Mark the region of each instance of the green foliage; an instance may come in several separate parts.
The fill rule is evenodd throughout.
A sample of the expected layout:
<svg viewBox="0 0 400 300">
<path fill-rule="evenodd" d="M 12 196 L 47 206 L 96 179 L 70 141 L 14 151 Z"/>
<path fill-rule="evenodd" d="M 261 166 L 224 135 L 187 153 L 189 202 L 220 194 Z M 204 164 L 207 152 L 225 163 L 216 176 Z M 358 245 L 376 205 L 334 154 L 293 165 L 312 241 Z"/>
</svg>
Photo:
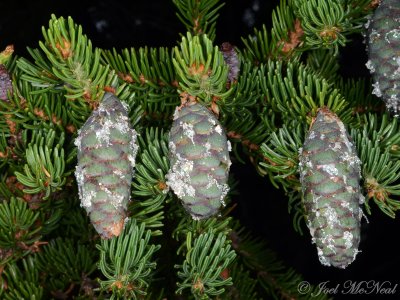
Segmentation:
<svg viewBox="0 0 400 300">
<path fill-rule="evenodd" d="M 242 265 L 237 263 L 233 263 L 229 269 L 228 273 L 232 278 L 233 284 L 226 287 L 226 293 L 222 294 L 218 299 L 224 299 L 228 300 L 235 299 L 251 299 L 255 300 L 257 299 L 261 299 L 256 292 L 257 280 L 253 279 L 250 275 L 250 271 L 244 271 L 247 269 Z"/>
<path fill-rule="evenodd" d="M 37 267 L 41 272 L 41 277 L 47 292 L 65 291 L 69 288 L 71 284 L 80 286 L 84 278 L 92 273 L 96 268 L 94 257 L 94 253 L 86 246 L 75 242 L 69 239 L 65 239 L 57 238 L 57 239 L 50 241 L 49 244 L 43 247 L 42 251 L 36 254 L 36 263 Z"/>
<path fill-rule="evenodd" d="M 312 69 L 316 73 L 330 82 L 334 83 L 338 78 L 338 73 L 340 66 L 338 60 L 338 55 L 334 55 L 334 53 L 332 50 L 320 49 L 316 49 L 308 52 L 306 65 Z M 350 98 L 345 97 L 346 100 Z"/>
<path fill-rule="evenodd" d="M 208 232 L 201 234 L 193 241 L 190 232 L 187 236 L 186 244 L 188 249 L 185 260 L 182 265 L 175 265 L 178 270 L 178 276 L 182 281 L 178 283 L 177 294 L 182 293 L 185 289 L 189 288 L 196 299 L 210 299 L 210 296 L 220 295 L 225 291 L 224 286 L 233 284 L 230 277 L 225 279 L 221 277 L 221 272 L 226 269 L 236 256 L 230 245 L 226 243 L 226 236 L 221 233 L 217 236 L 213 233 Z"/>
<path fill-rule="evenodd" d="M 362 32 L 364 26 L 370 14 L 371 14 L 378 4 L 376 1 L 366 0 L 349 0 L 345 1 L 342 1 L 348 18 L 350 19 L 353 24 L 353 28 L 354 32 Z"/>
<path fill-rule="evenodd" d="M 350 119 L 350 111 L 348 107 L 348 103 L 340 94 L 338 89 L 334 89 L 330 83 L 325 79 L 317 75 L 306 66 L 295 61 L 284 64 L 280 62 L 269 61 L 265 67 L 260 68 L 261 86 L 272 109 L 280 113 L 281 115 L 288 123 L 294 120 L 311 123 L 311 118 L 315 117 L 317 109 L 325 106 L 338 115 L 344 123 Z"/>
<path fill-rule="evenodd" d="M 30 129 L 32 130 L 45 128 L 63 131 L 66 126 L 67 128 L 73 124 L 74 120 L 73 112 L 63 103 L 63 94 L 57 93 L 38 93 L 39 89 L 34 87 L 28 82 L 20 80 L 18 84 L 14 84 L 14 88 L 15 92 L 8 102 L 0 102 L 0 114 L 5 122 L 0 122 L 0 127 L 2 131 L 9 140 L 12 140 L 14 144 L 19 142 L 19 135 L 22 130 Z M 9 157 L 14 151 L 9 151 Z M 9 147 L 9 150 L 14 150 L 13 147 Z"/>
<path fill-rule="evenodd" d="M 260 168 L 260 172 L 264 174 L 268 174 L 272 183 L 278 188 L 278 182 L 284 186 L 285 190 L 294 188 L 294 186 L 299 186 L 299 180 L 297 175 L 299 159 L 298 158 L 298 153 L 303 143 L 304 130 L 303 126 L 298 125 L 296 128 L 289 128 L 284 125 L 277 133 L 273 132 L 267 141 L 261 147 L 265 161 L 260 163 L 260 166 L 265 168 Z"/>
<path fill-rule="evenodd" d="M 400 176 L 399 146 L 400 138 L 400 134 L 398 130 L 398 119 L 393 119 L 390 122 L 386 114 L 381 120 L 375 115 L 364 116 L 365 125 L 361 128 L 352 130 L 351 134 L 354 140 L 360 158 L 362 162 L 362 176 L 364 184 L 364 188 L 367 193 L 366 196 L 365 207 L 368 213 L 371 214 L 371 209 L 369 203 L 371 198 L 384 213 L 393 218 L 395 217 L 395 212 L 400 209 L 400 202 L 392 196 L 400 195 L 400 184 L 397 183 Z"/>
<path fill-rule="evenodd" d="M 39 283 L 39 271 L 37 267 L 35 259 L 31 255 L 31 257 L 24 258 L 21 262 L 22 266 L 18 266 L 15 262 L 8 264 L 7 268 L 4 271 L 4 273 L 0 279 L 0 295 L 1 299 L 10 300 L 24 299 L 35 300 L 43 299 L 44 289 Z"/>
<path fill-rule="evenodd" d="M 219 4 L 220 0 L 207 0 L 203 1 L 193 0 L 172 0 L 178 10 L 177 16 L 181 22 L 185 25 L 187 31 L 194 35 L 207 34 L 213 41 L 215 37 L 215 31 L 216 21 L 219 15 L 218 12 L 224 5 L 224 3 Z"/>
<path fill-rule="evenodd" d="M 242 70 L 236 83 L 233 83 L 232 86 L 233 91 L 231 93 L 226 99 L 222 99 L 217 102 L 221 107 L 221 109 L 226 109 L 227 111 L 226 116 L 237 111 L 240 111 L 244 108 L 253 108 L 257 106 L 262 98 L 263 94 L 260 85 L 259 70 L 256 66 L 255 68 L 251 63 L 245 62 L 241 64 L 241 70 Z"/>
<path fill-rule="evenodd" d="M 75 24 L 70 16 L 67 20 L 52 15 L 48 29 L 42 28 L 42 33 L 45 41 L 39 43 L 40 48 L 46 55 L 48 60 L 43 60 L 38 50 L 30 50 L 32 56 L 34 57 L 36 64 L 41 66 L 46 73 L 36 67 L 26 63 L 26 60 L 21 60 L 18 66 L 28 74 L 24 79 L 33 83 L 37 83 L 36 78 L 42 78 L 41 84 L 55 83 L 61 83 L 68 93 L 67 98 L 74 99 L 85 96 L 88 100 L 98 93 L 98 86 L 104 86 L 108 75 L 108 66 L 102 66 L 100 63 L 100 50 L 96 48 L 93 52 L 91 43 L 86 36 L 82 34 L 82 27 Z M 57 86 L 51 87 L 57 89 Z M 98 100 L 98 97 L 93 98 Z"/>
<path fill-rule="evenodd" d="M 296 58 L 302 53 L 295 51 L 299 47 L 301 47 L 300 40 L 303 34 L 302 30 L 291 5 L 290 1 L 283 0 L 278 7 L 275 8 L 272 13 L 272 26 L 271 31 L 269 34 L 264 24 L 261 30 L 254 28 L 254 35 L 249 35 L 247 39 L 241 38 L 246 48 L 244 52 L 244 57 L 257 65 L 261 63 L 267 63 L 269 59 Z"/>
<path fill-rule="evenodd" d="M 123 50 L 119 54 L 114 48 L 113 51 L 105 50 L 102 53 L 103 60 L 115 70 L 121 82 L 126 82 L 135 94 L 135 98 L 141 105 L 143 112 L 144 118 L 150 125 L 154 124 L 163 125 L 168 118 L 172 113 L 175 107 L 179 102 L 176 91 L 176 76 L 172 61 L 172 50 L 167 48 L 149 48 L 146 47 L 137 49 L 132 48 Z"/>
<path fill-rule="evenodd" d="M 26 150 L 26 157 L 27 163 L 24 167 L 24 173 L 15 172 L 17 179 L 28 188 L 22 190 L 26 193 L 33 194 L 41 192 L 45 192 L 44 199 L 48 198 L 53 191 L 60 190 L 65 183 L 65 178 L 68 174 L 64 173 L 65 166 L 64 155 L 64 150 L 62 147 L 64 140 L 64 134 L 62 133 L 58 140 L 58 143 L 54 144 L 56 133 L 53 129 L 47 132 L 33 132 L 32 141 Z"/>
<path fill-rule="evenodd" d="M 194 36 L 187 32 L 187 36 L 183 38 L 179 48 L 175 47 L 174 52 L 175 56 L 173 60 L 174 66 L 179 79 L 179 84 L 182 90 L 188 93 L 189 95 L 198 97 L 203 102 L 210 103 L 213 97 L 224 98 L 229 95 L 230 90 L 226 91 L 226 84 L 228 72 L 228 68 L 224 62 L 222 54 L 217 47 L 213 47 L 212 42 L 206 35 Z"/>
<path fill-rule="evenodd" d="M 246 60 L 250 60 L 257 65 L 262 62 L 266 62 L 271 56 L 276 58 L 277 54 L 274 52 L 278 52 L 277 51 L 276 41 L 271 41 L 266 28 L 265 25 L 262 28 L 262 30 L 254 29 L 254 34 L 249 36 L 247 39 L 241 39 L 246 47 L 244 53 L 244 57 Z"/>
<path fill-rule="evenodd" d="M 0 164 L 0 169 L 8 163 L 8 155 L 7 140 L 3 131 L 0 137 L 0 151 L 1 155 Z"/>
<path fill-rule="evenodd" d="M 264 160 L 259 163 L 258 170 L 261 175 L 267 176 L 272 184 L 277 188 L 282 186 L 288 198 L 288 211 L 294 213 L 293 220 L 293 226 L 295 230 L 302 234 L 302 225 L 304 225 L 304 211 L 301 199 L 301 187 L 299 179 L 299 150 L 302 146 L 306 131 L 305 124 L 289 124 L 288 126 L 284 125 L 276 132 L 272 132 L 268 139 L 261 146 L 261 150 Z"/>
<path fill-rule="evenodd" d="M 35 222 L 39 216 L 39 212 L 35 212 L 29 208 L 26 202 L 19 198 L 11 198 L 10 201 L 3 201 L 0 205 L 0 247 L 5 250 L 12 249 L 15 257 L 27 255 L 34 249 L 32 246 L 41 238 L 40 234 L 41 226 Z"/>
<path fill-rule="evenodd" d="M 177 251 L 177 254 L 180 254 L 181 252 L 185 253 L 189 250 L 187 246 L 187 237 L 189 234 L 194 238 L 198 238 L 200 234 L 208 232 L 212 232 L 215 234 L 223 233 L 221 234 L 227 235 L 230 231 L 230 226 L 231 218 L 227 218 L 223 220 L 213 217 L 203 220 L 194 220 L 188 216 L 180 217 L 180 221 L 178 225 L 176 225 L 175 229 L 172 235 L 177 241 L 181 242 L 181 244 Z"/>
<path fill-rule="evenodd" d="M 112 84 L 113 76 L 108 65 L 102 65 L 100 61 L 101 54 L 100 49 L 92 49 L 92 45 L 90 41 L 82 32 L 82 27 L 74 23 L 70 16 L 67 21 L 63 17 L 59 18 L 52 14 L 48 29 L 42 28 L 42 33 L 45 40 L 38 43 L 41 49 L 27 49 L 35 61 L 33 63 L 24 58 L 20 58 L 17 63 L 18 68 L 23 71 L 22 79 L 39 88 L 41 93 L 53 92 L 54 93 L 62 93 L 65 97 L 65 105 L 74 125 L 81 125 L 86 119 L 91 111 L 87 105 L 102 99 L 104 87 Z"/>
<path fill-rule="evenodd" d="M 79 198 L 77 194 L 77 190 L 72 190 L 72 194 L 64 197 L 67 200 L 63 208 L 63 213 L 61 218 L 59 222 L 59 226 L 58 230 L 54 233 L 56 237 L 57 236 L 76 240 L 85 243 L 91 242 L 94 238 L 94 228 L 91 226 L 89 226 L 89 219 L 87 215 L 85 210 L 80 207 L 80 202 Z"/>
<path fill-rule="evenodd" d="M 140 122 L 144 113 L 144 112 L 137 98 L 135 93 L 132 93 L 132 91 L 130 87 L 124 84 L 122 84 L 116 89 L 115 94 L 121 101 L 126 103 L 127 104 L 129 108 L 128 115 L 131 126 L 137 130 L 141 129 L 140 128 Z"/>
<path fill-rule="evenodd" d="M 165 176 L 169 169 L 168 150 L 168 136 L 156 128 L 148 128 L 144 134 L 138 137 L 139 146 L 140 148 L 136 160 L 136 174 L 134 178 L 132 196 L 133 194 L 133 200 L 130 205 L 129 210 L 132 218 L 140 222 L 144 222 L 146 228 L 151 229 L 153 235 L 162 235 L 161 227 L 163 227 L 164 211 L 163 213 L 164 204 L 169 195 L 165 181 Z"/>
<path fill-rule="evenodd" d="M 135 299 L 141 295 L 146 295 L 146 290 L 149 284 L 148 282 L 151 277 L 151 271 L 156 268 L 156 263 L 152 261 L 152 256 L 161 247 L 150 244 L 151 232 L 150 230 L 145 231 L 145 224 L 137 225 L 135 220 L 130 220 L 125 226 L 123 233 L 119 236 L 108 240 L 101 240 L 101 244 L 96 246 L 100 253 L 99 267 L 106 280 L 101 280 L 100 284 L 102 291 L 112 291 L 111 299 L 122 299 L 126 298 Z"/>
<path fill-rule="evenodd" d="M 350 21 L 346 15 L 348 11 L 347 12 L 343 6 L 343 1 L 339 0 L 330 1 L 320 0 L 302 0 L 294 2 L 297 7 L 297 12 L 302 22 L 302 27 L 304 31 L 305 38 L 304 40 L 308 47 L 313 48 L 325 48 L 334 49 L 337 54 L 339 45 L 344 46 L 346 42 L 345 34 L 351 29 L 351 25 Z"/>
<path fill-rule="evenodd" d="M 351 78 L 346 80 L 339 78 L 335 83 L 340 90 L 344 98 L 352 104 L 353 108 L 353 113 L 378 112 L 384 112 L 385 108 L 384 104 L 379 101 L 376 96 L 372 94 L 372 82 L 363 78 L 355 79 Z M 385 113 L 383 116 L 385 117 Z"/>
<path fill-rule="evenodd" d="M 378 143 L 382 151 L 389 151 L 391 160 L 396 161 L 400 154 L 400 126 L 398 118 L 392 118 L 386 113 L 379 115 L 370 113 L 359 118 L 359 122 L 363 128 L 363 134 L 371 140 Z"/>
</svg>

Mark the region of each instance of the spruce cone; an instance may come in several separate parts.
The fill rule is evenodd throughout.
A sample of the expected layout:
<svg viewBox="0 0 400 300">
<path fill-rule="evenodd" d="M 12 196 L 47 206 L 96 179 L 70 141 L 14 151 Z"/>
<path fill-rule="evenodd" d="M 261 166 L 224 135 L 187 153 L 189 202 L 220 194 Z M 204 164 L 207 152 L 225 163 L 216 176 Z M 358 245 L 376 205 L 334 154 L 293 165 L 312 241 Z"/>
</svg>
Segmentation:
<svg viewBox="0 0 400 300">
<path fill-rule="evenodd" d="M 395 114 L 398 115 L 400 111 L 400 59 L 399 55 L 400 47 L 400 1 L 396 0 L 383 0 L 380 5 L 375 11 L 371 21 L 367 24 L 368 30 L 368 40 L 369 60 L 366 64 L 373 76 L 374 82 L 374 88 L 373 93 L 384 100 L 387 108 Z"/>
<path fill-rule="evenodd" d="M 0 52 L 0 100 L 7 101 L 8 101 L 8 92 L 13 92 L 12 84 L 11 80 L 10 75 L 6 67 L 7 62 L 11 59 L 14 49 L 13 45 L 8 45 L 6 49 Z"/>
<path fill-rule="evenodd" d="M 169 145 L 170 153 L 171 169 L 167 176 L 167 183 L 181 200 L 185 208 L 194 219 L 204 219 L 217 213 L 229 189 L 227 184 L 229 168 L 231 164 L 228 151 L 230 146 L 223 129 L 214 115 L 207 109 L 201 105 L 196 103 L 188 103 L 182 108 L 177 108 L 174 115 L 174 121 L 170 133 Z"/>
<path fill-rule="evenodd" d="M 136 140 L 137 136 L 136 131 L 132 129 L 129 122 L 127 109 L 116 96 L 110 93 L 106 93 L 97 110 L 93 111 L 90 117 L 79 131 L 75 144 L 78 148 L 78 163 L 75 174 L 77 179 L 81 204 L 86 210 L 93 225 L 102 238 L 109 238 L 119 235 L 123 229 L 127 206 L 130 196 L 130 189 L 137 150 Z"/>
<path fill-rule="evenodd" d="M 9 73 L 8 72 L 4 65 L 0 64 L 0 100 L 7 101 L 8 101 L 8 92 L 12 92 L 12 85 Z"/>
<path fill-rule="evenodd" d="M 307 218 L 307 223 L 312 237 L 312 241 L 316 244 L 320 261 L 324 265 L 344 268 L 354 260 L 357 253 L 360 239 L 360 224 L 362 213 L 360 206 L 364 199 L 360 191 L 360 161 L 356 154 L 353 146 L 343 124 L 337 116 L 326 108 L 321 108 L 318 113 L 316 119 L 311 126 L 302 149 L 300 149 L 300 179 L 302 186 L 304 207 Z"/>
<path fill-rule="evenodd" d="M 238 55 L 233 45 L 232 45 L 228 42 L 224 42 L 221 47 L 221 49 L 225 63 L 227 64 L 229 69 L 228 76 L 228 83 L 229 85 L 237 81 L 239 75 L 240 69 L 240 60 Z"/>
</svg>

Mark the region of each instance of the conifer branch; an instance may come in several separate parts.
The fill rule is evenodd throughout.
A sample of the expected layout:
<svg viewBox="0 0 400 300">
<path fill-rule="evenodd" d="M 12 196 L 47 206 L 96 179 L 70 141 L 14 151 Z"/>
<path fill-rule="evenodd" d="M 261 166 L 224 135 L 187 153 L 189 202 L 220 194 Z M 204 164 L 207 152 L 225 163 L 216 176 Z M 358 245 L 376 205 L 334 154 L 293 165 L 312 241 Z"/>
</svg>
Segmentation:
<svg viewBox="0 0 400 300">
<path fill-rule="evenodd" d="M 260 68 L 261 86 L 265 94 L 272 109 L 279 112 L 283 118 L 290 122 L 290 120 L 306 120 L 309 125 L 311 122 L 311 118 L 315 116 L 317 109 L 324 106 L 339 115 L 343 122 L 348 122 L 351 113 L 348 102 L 340 95 L 339 90 L 335 89 L 323 78 L 318 76 L 307 67 L 297 62 L 289 62 L 287 66 L 280 62 L 276 62 L 270 61 L 266 66 Z"/>
<path fill-rule="evenodd" d="M 285 126 L 279 129 L 278 133 L 273 132 L 268 140 L 261 147 L 265 162 L 261 162 L 259 170 L 262 174 L 267 175 L 268 173 L 270 181 L 278 188 L 278 181 L 286 189 L 294 189 L 295 186 L 299 186 L 298 171 L 298 154 L 303 142 L 304 130 L 301 125 L 294 128 L 289 128 Z"/>
<path fill-rule="evenodd" d="M 301 23 L 293 12 L 291 1 L 280 1 L 280 5 L 275 8 L 272 13 L 272 27 L 270 32 L 268 32 L 264 24 L 260 30 L 255 28 L 253 35 L 249 35 L 247 39 L 241 38 L 246 48 L 244 52 L 244 57 L 248 60 L 253 61 L 254 65 L 259 65 L 261 63 L 266 63 L 271 59 L 297 59 L 301 54 L 301 52 L 297 51 L 302 45 L 302 38 L 304 34 Z"/>
<path fill-rule="evenodd" d="M 233 299 L 237 300 L 242 299 L 261 299 L 258 295 L 256 290 L 257 286 L 257 279 L 252 278 L 249 271 L 245 271 L 246 269 L 243 265 L 238 263 L 235 261 L 230 267 L 226 269 L 221 273 L 221 277 L 226 278 L 231 275 L 233 284 L 226 287 L 226 292 L 223 294 L 217 297 L 217 299 L 221 299 L 229 300 Z"/>
<path fill-rule="evenodd" d="M 215 98 L 220 99 L 224 99 L 230 94 L 232 90 L 226 91 L 226 85 L 228 73 L 228 68 L 224 61 L 223 56 L 217 47 L 213 47 L 211 40 L 205 35 L 197 36 L 193 36 L 188 33 L 186 37 L 183 37 L 179 48 L 175 46 L 173 62 L 178 77 L 180 89 L 179 92 L 185 92 L 192 96 L 198 97 L 203 102 L 208 104 Z"/>
<path fill-rule="evenodd" d="M 336 86 L 341 92 L 344 98 L 348 100 L 352 104 L 353 108 L 352 107 L 353 114 L 363 114 L 367 112 L 373 112 L 384 113 L 386 109 L 385 104 L 372 94 L 372 81 L 361 78 L 356 80 L 354 79 L 339 79 L 335 82 Z"/>
<path fill-rule="evenodd" d="M 260 85 L 260 80 L 258 70 L 260 70 L 249 63 L 241 63 L 241 67 L 240 74 L 236 81 L 231 86 L 233 90 L 229 96 L 225 101 L 218 101 L 222 109 L 226 109 L 228 113 L 233 113 L 236 111 L 240 111 L 243 107 L 249 108 L 253 108 L 259 105 L 263 98 L 263 94 Z"/>
<path fill-rule="evenodd" d="M 192 35 L 196 35 L 207 34 L 211 40 L 214 40 L 215 34 L 216 21 L 219 15 L 218 12 L 224 5 L 224 3 L 219 4 L 220 0 L 207 0 L 203 1 L 195 0 L 172 0 L 178 10 L 177 16 L 186 28 L 186 31 L 190 32 Z"/>
<path fill-rule="evenodd" d="M 60 189 L 65 183 L 65 176 L 69 174 L 64 173 L 65 166 L 64 155 L 64 151 L 62 147 L 64 140 L 64 134 L 62 134 L 57 144 L 54 144 L 56 131 L 51 130 L 45 134 L 43 131 L 35 135 L 34 136 L 26 151 L 26 157 L 27 163 L 24 167 L 24 173 L 19 172 L 15 172 L 17 179 L 28 188 L 22 190 L 26 193 L 37 194 L 35 193 L 45 192 L 44 199 L 48 198 L 52 192 Z"/>
<path fill-rule="evenodd" d="M 222 232 L 215 237 L 214 233 L 207 232 L 199 235 L 193 242 L 191 233 L 188 234 L 186 243 L 187 251 L 186 258 L 182 265 L 175 265 L 178 270 L 178 275 L 182 281 L 178 283 L 178 288 L 176 293 L 181 294 L 185 289 L 189 288 L 196 299 L 208 299 L 212 296 L 220 295 L 225 291 L 224 286 L 233 284 L 231 277 L 227 278 L 222 278 L 220 274 L 226 269 L 236 256 L 235 252 L 231 249 L 230 245 L 226 243 L 226 237 Z"/>
<path fill-rule="evenodd" d="M 36 222 L 39 217 L 39 212 L 34 212 L 33 210 L 29 209 L 26 202 L 19 198 L 11 198 L 10 201 L 3 201 L 0 205 L 0 248 L 2 252 L 10 250 L 11 252 L 2 259 L 8 260 L 10 256 L 16 259 L 26 255 L 37 250 L 37 244 L 41 238 L 41 226 Z M 0 264 L 4 264 L 1 261 Z"/>
<path fill-rule="evenodd" d="M 59 222 L 59 226 L 54 234 L 61 237 L 71 239 L 78 240 L 84 243 L 92 242 L 95 238 L 95 233 L 93 227 L 89 226 L 89 219 L 86 213 L 80 206 L 79 200 L 76 189 L 72 189 L 71 193 L 75 196 L 68 197 L 69 201 L 63 205 L 63 213 L 62 217 Z"/>
<path fill-rule="evenodd" d="M 161 227 L 163 226 L 164 212 L 163 213 L 164 204 L 169 197 L 168 190 L 165 180 L 165 176 L 169 169 L 167 137 L 164 133 L 156 128 L 151 128 L 146 131 L 144 135 L 138 138 L 140 148 L 136 162 L 136 175 L 133 184 L 133 200 L 130 204 L 129 209 L 132 218 L 140 222 L 144 222 L 146 228 L 152 229 L 152 235 L 162 235 Z"/>
<path fill-rule="evenodd" d="M 39 87 L 41 92 L 46 92 L 63 93 L 66 99 L 64 103 L 68 108 L 67 111 L 74 117 L 75 125 L 79 125 L 85 120 L 93 107 L 96 107 L 98 102 L 102 97 L 104 88 L 112 83 L 114 75 L 110 71 L 108 65 L 102 65 L 100 61 L 100 50 L 96 48 L 92 51 L 92 45 L 90 41 L 82 32 L 82 27 L 75 24 L 71 17 L 66 20 L 52 15 L 48 29 L 42 28 L 42 32 L 44 40 L 39 43 L 40 49 L 28 49 L 35 62 L 33 64 L 24 58 L 18 60 L 17 65 L 24 73 L 21 78 L 29 82 L 34 86 Z"/>
<path fill-rule="evenodd" d="M 230 222 L 233 220 L 229 217 L 222 220 L 215 217 L 197 221 L 188 216 L 184 216 L 181 220 L 176 226 L 171 236 L 176 239 L 181 244 L 177 251 L 177 254 L 184 254 L 188 251 L 187 244 L 187 236 L 190 234 L 192 238 L 196 239 L 199 235 L 204 233 L 211 232 L 215 234 L 222 233 L 227 236 L 230 231 Z"/>
<path fill-rule="evenodd" d="M 89 250 L 87 246 L 76 243 L 69 239 L 64 239 L 58 238 L 53 240 L 47 245 L 43 247 L 42 251 L 36 254 L 35 260 L 37 267 L 40 272 L 41 279 L 44 283 L 46 294 L 54 296 L 62 294 L 69 298 L 69 289 L 71 285 L 78 286 L 82 285 L 85 281 L 83 279 L 90 275 L 96 269 L 95 258 L 95 253 Z"/>
<path fill-rule="evenodd" d="M 39 271 L 37 268 L 35 259 L 30 256 L 23 259 L 22 262 L 22 269 L 14 262 L 9 264 L 0 278 L 0 295 L 1 299 L 9 300 L 20 299 L 30 299 L 34 300 L 43 298 L 44 288 L 40 284 L 39 275 Z"/>
<path fill-rule="evenodd" d="M 322 48 L 334 49 L 335 53 L 337 53 L 339 45 L 344 46 L 346 42 L 345 34 L 351 30 L 352 26 L 346 14 L 348 13 L 343 6 L 341 1 L 337 0 L 328 2 L 323 0 L 303 0 L 295 2 L 297 13 L 302 21 L 302 25 L 305 35 L 304 41 L 309 48 Z"/>
<path fill-rule="evenodd" d="M 397 181 L 400 177 L 400 162 L 397 158 L 399 153 L 398 146 L 400 134 L 396 130 L 398 126 L 396 118 L 389 124 L 386 117 L 383 118 L 379 127 L 377 118 L 371 115 L 368 123 L 362 129 L 354 129 L 351 133 L 357 147 L 362 164 L 362 172 L 366 196 L 365 207 L 368 213 L 372 213 L 368 200 L 372 199 L 384 213 L 393 218 L 395 217 L 395 212 L 400 209 L 400 202 L 392 197 L 400 194 L 400 186 Z"/>
<path fill-rule="evenodd" d="M 237 229 L 236 228 L 240 224 L 238 222 L 229 236 L 232 241 L 232 246 L 238 255 L 239 260 L 245 265 L 249 267 L 255 271 L 257 275 L 257 281 L 268 295 L 282 299 L 309 299 L 309 294 L 301 294 L 298 288 L 298 284 L 304 279 L 291 268 L 286 268 L 281 261 L 279 261 L 275 253 L 272 252 L 262 240 L 252 237 L 250 233 L 242 227 Z M 319 287 L 312 287 L 309 292 L 315 294 L 317 299 L 328 299 L 327 295 L 323 293 L 319 293 Z"/>
<path fill-rule="evenodd" d="M 335 53 L 331 50 L 321 49 L 314 49 L 316 50 L 309 51 L 307 57 L 307 61 L 306 65 L 311 68 L 314 72 L 324 78 L 331 83 L 335 82 L 338 78 L 339 65 L 338 56 L 333 54 Z M 348 99 L 345 95 L 345 99 Z"/>
<path fill-rule="evenodd" d="M 104 62 L 109 64 L 115 71 L 122 82 L 126 82 L 135 94 L 135 99 L 140 102 L 143 112 L 143 117 L 150 125 L 159 124 L 163 125 L 168 120 L 174 109 L 179 103 L 176 90 L 178 85 L 175 72 L 172 61 L 172 50 L 165 48 L 145 48 L 135 49 L 125 49 L 119 54 L 115 49 L 112 51 L 103 51 L 102 55 Z"/>
<path fill-rule="evenodd" d="M 156 263 L 152 261 L 152 256 L 161 247 L 150 244 L 151 232 L 150 230 L 145 231 L 145 224 L 137 225 L 135 220 L 130 220 L 126 225 L 124 231 L 120 236 L 107 240 L 101 240 L 101 244 L 96 246 L 100 252 L 99 268 L 107 280 L 100 280 L 100 285 L 102 290 L 112 292 L 111 299 L 126 298 L 136 299 L 139 295 L 146 295 L 146 290 L 149 285 L 152 270 L 156 268 Z"/>
</svg>

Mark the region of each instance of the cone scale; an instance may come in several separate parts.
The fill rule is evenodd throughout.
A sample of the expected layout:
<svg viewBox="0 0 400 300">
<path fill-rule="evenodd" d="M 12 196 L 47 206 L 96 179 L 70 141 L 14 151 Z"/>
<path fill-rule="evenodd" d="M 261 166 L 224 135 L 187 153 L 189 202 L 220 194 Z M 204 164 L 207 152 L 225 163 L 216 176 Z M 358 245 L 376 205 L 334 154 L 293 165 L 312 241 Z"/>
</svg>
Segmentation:
<svg viewBox="0 0 400 300">
<path fill-rule="evenodd" d="M 220 206 L 224 204 L 224 199 L 229 189 L 227 184 L 229 168 L 231 164 L 229 156 L 229 151 L 230 145 L 226 137 L 224 130 L 214 115 L 206 108 L 200 104 L 196 103 L 188 103 L 181 107 L 177 108 L 175 112 L 173 124 L 170 132 L 169 145 L 169 155 L 171 164 L 171 168 L 166 177 L 169 186 L 182 202 L 183 206 L 193 219 L 202 219 L 215 215 L 219 210 Z"/>
<path fill-rule="evenodd" d="M 303 201 L 307 222 L 312 238 L 312 242 L 316 244 L 319 258 L 322 265 L 346 268 L 356 257 L 360 240 L 360 224 L 362 213 L 360 206 L 364 199 L 361 193 L 360 184 L 360 161 L 356 154 L 353 146 L 342 122 L 337 116 L 326 108 L 322 108 L 318 112 L 317 116 L 311 125 L 303 146 L 300 150 L 300 180 L 302 185 Z"/>
<path fill-rule="evenodd" d="M 78 163 L 75 173 L 79 190 L 81 205 L 87 212 L 94 227 L 103 239 L 107 239 L 119 235 L 123 230 L 127 206 L 130 196 L 130 189 L 137 150 L 136 140 L 137 136 L 136 131 L 131 128 L 128 117 L 127 107 L 114 95 L 110 93 L 106 93 L 98 108 L 91 115 L 79 132 L 75 144 L 78 148 Z"/>
</svg>

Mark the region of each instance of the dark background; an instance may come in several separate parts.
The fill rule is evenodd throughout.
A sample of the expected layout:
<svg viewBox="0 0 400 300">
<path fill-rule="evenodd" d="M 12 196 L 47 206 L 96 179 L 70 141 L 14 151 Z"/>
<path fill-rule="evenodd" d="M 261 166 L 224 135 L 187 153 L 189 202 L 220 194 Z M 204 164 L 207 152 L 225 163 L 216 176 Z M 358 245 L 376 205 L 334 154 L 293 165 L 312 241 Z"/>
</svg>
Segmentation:
<svg viewBox="0 0 400 300">
<path fill-rule="evenodd" d="M 400 281 L 400 249 L 397 238 L 400 227 L 399 219 L 393 220 L 385 215 L 372 202 L 373 212 L 372 216 L 368 216 L 369 224 L 363 218 L 361 250 L 356 259 L 346 270 L 342 270 L 321 266 L 318 260 L 315 245 L 312 245 L 308 230 L 303 223 L 304 237 L 295 232 L 292 225 L 292 215 L 288 214 L 287 199 L 283 192 L 272 187 L 266 178 L 261 178 L 250 165 L 234 164 L 231 169 L 236 179 L 240 181 L 239 187 L 240 195 L 235 198 L 238 203 L 235 213 L 246 226 L 265 239 L 285 263 L 304 275 L 304 279 L 314 284 L 329 280 L 328 287 L 334 287 L 348 280 L 363 280 L 390 281 L 392 287 Z M 47 26 L 51 13 L 64 17 L 72 16 L 75 22 L 82 25 L 84 32 L 91 40 L 94 46 L 104 48 L 118 48 L 148 46 L 174 46 L 179 39 L 179 33 L 184 33 L 185 29 L 175 15 L 175 7 L 170 0 L 134 1 L 113 1 L 109 0 L 95 1 L 6 1 L 0 0 L 0 49 L 4 49 L 7 44 L 14 44 L 17 55 L 27 56 L 26 47 L 38 47 L 38 41 L 42 39 L 41 26 Z M 228 41 L 237 46 L 242 47 L 241 37 L 246 37 L 253 32 L 252 27 L 260 28 L 265 23 L 269 29 L 271 21 L 271 11 L 280 1 L 242 0 L 228 2 L 221 10 L 217 25 L 217 34 L 216 45 Z M 345 76 L 369 76 L 365 67 L 367 58 L 361 36 L 354 36 L 351 43 L 341 51 L 342 68 L 341 73 Z M 371 295 L 352 295 L 351 298 L 388 299 L 388 296 Z M 400 286 L 395 296 L 400 299 Z M 343 295 L 334 299 L 347 298 Z"/>
</svg>

